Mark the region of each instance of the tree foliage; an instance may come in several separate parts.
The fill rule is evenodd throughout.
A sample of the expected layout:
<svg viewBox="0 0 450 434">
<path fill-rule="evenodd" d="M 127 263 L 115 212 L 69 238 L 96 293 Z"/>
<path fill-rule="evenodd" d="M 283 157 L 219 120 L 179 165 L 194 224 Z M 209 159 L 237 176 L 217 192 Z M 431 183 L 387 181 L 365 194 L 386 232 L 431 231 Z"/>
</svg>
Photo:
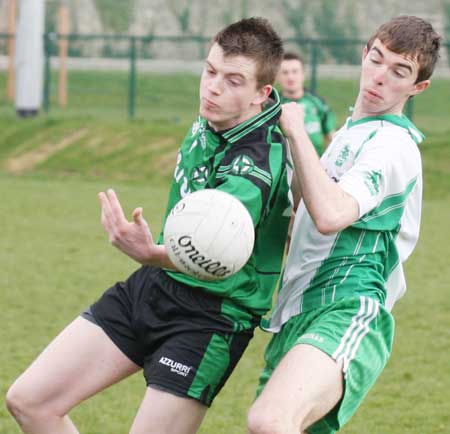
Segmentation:
<svg viewBox="0 0 450 434">
<path fill-rule="evenodd" d="M 126 33 L 130 26 L 133 15 L 135 0 L 95 0 L 95 4 L 103 26 L 108 31 L 119 33 Z"/>
<path fill-rule="evenodd" d="M 354 14 L 355 6 L 353 1 L 347 3 L 344 11 L 341 17 L 339 17 L 335 2 L 327 0 L 320 0 L 316 5 L 313 18 L 316 31 L 319 37 L 330 41 L 322 51 L 322 59 L 324 56 L 324 52 L 327 52 L 333 57 L 337 63 L 356 63 L 359 58 L 359 52 L 356 47 L 347 43 L 342 45 L 342 39 L 356 39 L 358 36 L 358 28 Z"/>
</svg>

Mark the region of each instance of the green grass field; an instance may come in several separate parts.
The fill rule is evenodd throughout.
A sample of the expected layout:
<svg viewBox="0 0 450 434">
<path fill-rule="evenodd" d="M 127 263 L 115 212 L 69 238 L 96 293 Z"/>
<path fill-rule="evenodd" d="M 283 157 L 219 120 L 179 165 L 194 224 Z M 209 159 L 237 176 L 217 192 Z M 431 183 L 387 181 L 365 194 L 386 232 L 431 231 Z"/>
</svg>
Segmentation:
<svg viewBox="0 0 450 434">
<path fill-rule="evenodd" d="M 128 122 L 125 113 L 109 102 L 115 98 L 114 90 L 124 78 L 119 74 L 98 77 L 79 74 L 75 87 L 97 82 L 111 90 L 111 94 L 72 96 L 70 107 L 64 112 L 55 109 L 49 115 L 30 120 L 17 120 L 5 101 L 0 101 L 0 209 L 3 233 L 0 252 L 0 305 L 2 309 L 0 335 L 0 393 L 4 396 L 9 385 L 45 346 L 51 338 L 116 280 L 124 278 L 137 266 L 109 245 L 100 223 L 96 193 L 110 186 L 115 187 L 128 213 L 141 204 L 155 234 L 159 232 L 177 145 L 187 129 L 196 109 L 197 77 L 177 76 L 177 93 L 170 90 L 174 77 L 145 76 L 138 82 L 143 94 L 154 99 L 139 98 L 137 120 Z M 446 223 L 450 214 L 450 152 L 447 139 L 450 135 L 448 104 L 450 93 L 449 81 L 437 81 L 425 96 L 415 102 L 415 121 L 429 138 L 422 146 L 425 174 L 425 196 L 422 232 L 418 247 L 406 266 L 409 287 L 406 297 L 399 302 L 394 311 L 397 323 L 397 335 L 392 358 L 387 368 L 359 411 L 342 433 L 347 434 L 433 434 L 449 432 L 450 378 L 448 374 L 450 338 L 449 310 L 450 271 L 448 264 L 450 229 Z M 229 434 L 245 433 L 245 414 L 252 401 L 258 376 L 262 366 L 262 351 L 270 336 L 258 331 L 242 361 L 207 415 L 200 433 Z M 138 374 L 81 405 L 71 415 L 83 434 L 117 434 L 127 432 L 145 390 L 144 378 Z M 342 122 L 357 90 L 354 81 L 322 81 L 320 87 Z M 0 434 L 20 433 L 2 405 L 0 409 Z"/>
</svg>

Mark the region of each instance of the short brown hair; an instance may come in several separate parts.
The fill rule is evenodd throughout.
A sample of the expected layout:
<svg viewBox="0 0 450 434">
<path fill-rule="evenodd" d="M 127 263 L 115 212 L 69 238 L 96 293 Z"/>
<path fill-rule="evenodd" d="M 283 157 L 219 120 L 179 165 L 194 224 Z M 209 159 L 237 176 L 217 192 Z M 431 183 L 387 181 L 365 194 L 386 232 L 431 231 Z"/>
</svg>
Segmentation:
<svg viewBox="0 0 450 434">
<path fill-rule="evenodd" d="M 225 56 L 234 56 L 241 55 L 249 58 L 255 61 L 257 65 L 256 79 L 258 88 L 268 84 L 273 84 L 281 62 L 283 54 L 283 46 L 282 41 L 267 19 L 256 17 L 251 18 L 247 18 L 231 24 L 219 32 L 213 39 L 212 43 L 218 43 L 222 49 Z"/>
<path fill-rule="evenodd" d="M 431 24 L 420 18 L 413 16 L 399 16 L 380 26 L 379 28 L 367 43 L 367 48 L 370 49 L 375 39 L 379 39 L 387 48 L 395 53 L 405 55 L 418 61 L 419 66 L 419 71 L 416 83 L 427 79 L 431 76 L 439 56 L 439 52 L 441 37 L 433 28 Z"/>
<path fill-rule="evenodd" d="M 304 65 L 304 61 L 302 56 L 292 51 L 290 51 L 284 53 L 282 61 L 283 60 L 295 60 L 299 61 L 302 65 L 302 66 Z"/>
</svg>

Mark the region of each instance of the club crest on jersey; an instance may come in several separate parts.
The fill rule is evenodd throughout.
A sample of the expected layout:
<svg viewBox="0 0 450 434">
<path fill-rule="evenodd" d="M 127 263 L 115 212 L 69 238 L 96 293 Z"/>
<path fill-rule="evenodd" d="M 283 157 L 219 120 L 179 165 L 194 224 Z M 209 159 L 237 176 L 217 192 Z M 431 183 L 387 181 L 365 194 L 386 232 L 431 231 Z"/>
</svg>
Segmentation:
<svg viewBox="0 0 450 434">
<path fill-rule="evenodd" d="M 249 157 L 245 155 L 241 155 L 241 156 L 236 157 L 233 161 L 231 165 L 231 173 L 238 175 L 245 175 L 251 173 L 253 170 L 255 165 L 252 159 Z"/>
<path fill-rule="evenodd" d="M 209 172 L 208 167 L 205 165 L 204 165 L 196 167 L 192 172 L 191 177 L 192 182 L 201 185 L 206 184 L 207 180 L 208 180 Z"/>
<path fill-rule="evenodd" d="M 345 145 L 340 152 L 335 162 L 335 165 L 339 167 L 340 167 L 346 162 L 348 158 L 350 153 L 350 149 L 349 145 Z"/>
</svg>

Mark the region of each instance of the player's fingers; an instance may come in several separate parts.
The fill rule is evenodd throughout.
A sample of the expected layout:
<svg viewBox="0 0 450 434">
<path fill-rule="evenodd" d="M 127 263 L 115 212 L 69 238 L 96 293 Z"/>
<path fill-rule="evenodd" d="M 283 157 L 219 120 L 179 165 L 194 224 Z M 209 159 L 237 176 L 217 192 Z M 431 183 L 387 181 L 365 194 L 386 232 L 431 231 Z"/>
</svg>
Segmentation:
<svg viewBox="0 0 450 434">
<path fill-rule="evenodd" d="M 140 226 L 147 226 L 147 223 L 143 216 L 143 208 L 141 207 L 134 209 L 132 216 L 135 223 Z"/>
<path fill-rule="evenodd" d="M 106 219 L 110 220 L 111 216 L 112 213 L 110 204 L 108 198 L 104 192 L 100 192 L 99 194 L 98 192 L 98 198 L 100 203 L 102 214 L 102 220 Z"/>
<path fill-rule="evenodd" d="M 99 192 L 98 197 L 101 207 L 101 223 L 104 228 L 108 233 L 109 234 L 111 234 L 112 230 L 113 219 L 109 202 L 104 192 Z"/>
<path fill-rule="evenodd" d="M 120 223 L 127 220 L 126 219 L 126 218 L 121 205 L 116 194 L 113 189 L 108 189 L 106 193 L 107 198 L 109 201 L 109 203 L 112 215 L 117 219 L 118 223 Z"/>
</svg>

